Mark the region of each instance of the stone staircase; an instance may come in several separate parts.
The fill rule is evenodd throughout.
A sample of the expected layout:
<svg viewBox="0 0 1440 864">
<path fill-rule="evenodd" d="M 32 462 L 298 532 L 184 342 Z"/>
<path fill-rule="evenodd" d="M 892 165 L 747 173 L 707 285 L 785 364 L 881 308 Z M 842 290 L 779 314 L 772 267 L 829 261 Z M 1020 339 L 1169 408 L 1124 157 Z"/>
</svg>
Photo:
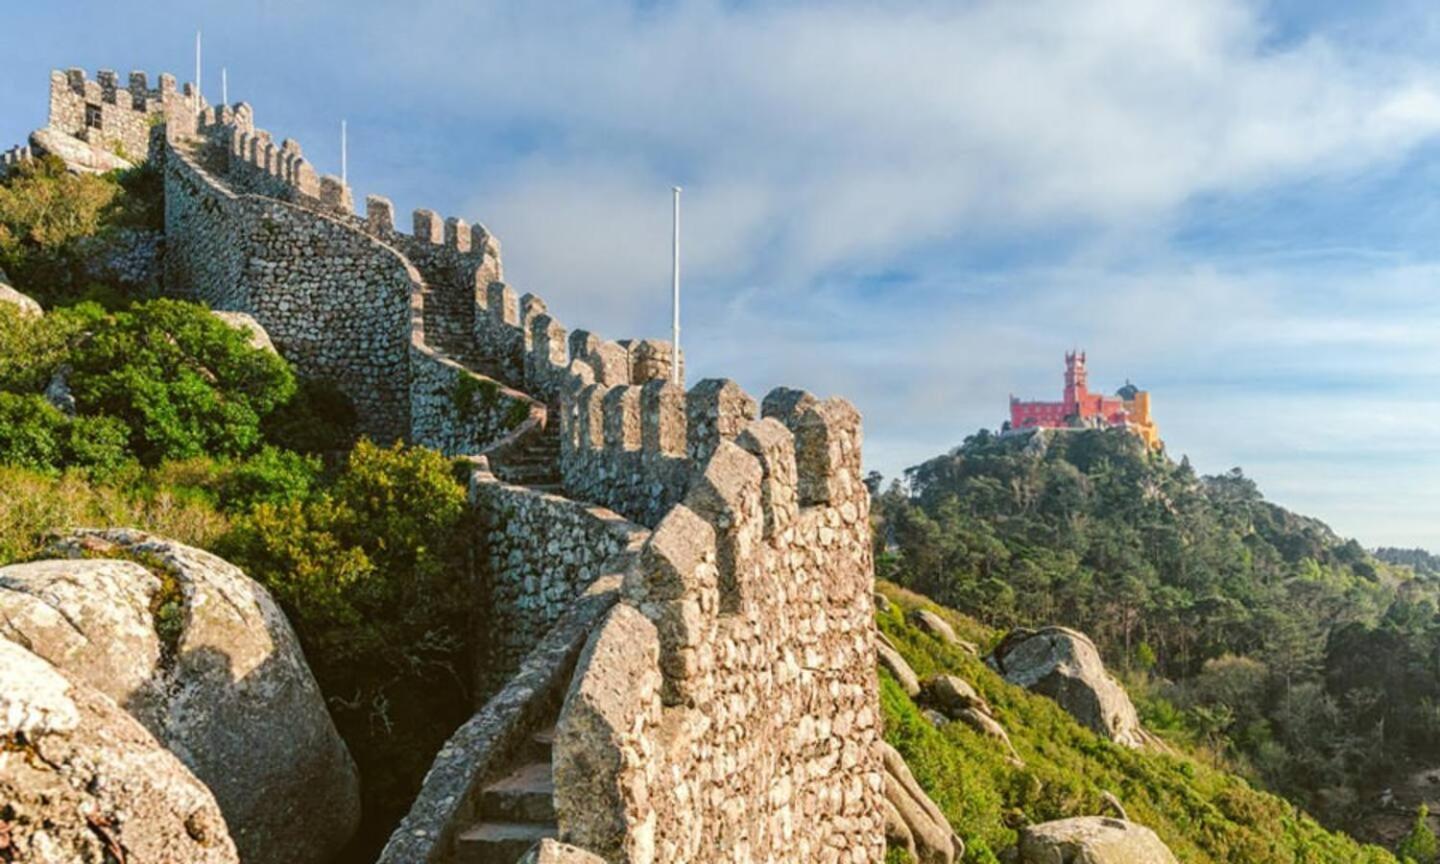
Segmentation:
<svg viewBox="0 0 1440 864">
<path fill-rule="evenodd" d="M 492 467 L 497 477 L 509 483 L 527 486 L 543 493 L 562 494 L 562 480 L 559 467 L 560 447 L 558 424 L 552 421 L 517 452 Z"/>
<path fill-rule="evenodd" d="M 528 746 L 507 775 L 485 787 L 480 797 L 478 817 L 474 824 L 460 832 L 456 840 L 454 864 L 514 864 L 536 843 L 543 839 L 557 837 L 552 761 L 554 730 L 553 725 L 531 736 Z"/>
<path fill-rule="evenodd" d="M 427 343 L 455 359 L 467 365 L 473 342 L 472 332 L 473 308 L 469 310 L 468 319 L 463 304 L 458 303 L 454 291 L 440 289 L 426 281 L 421 288 L 423 299 L 423 320 Z"/>
</svg>

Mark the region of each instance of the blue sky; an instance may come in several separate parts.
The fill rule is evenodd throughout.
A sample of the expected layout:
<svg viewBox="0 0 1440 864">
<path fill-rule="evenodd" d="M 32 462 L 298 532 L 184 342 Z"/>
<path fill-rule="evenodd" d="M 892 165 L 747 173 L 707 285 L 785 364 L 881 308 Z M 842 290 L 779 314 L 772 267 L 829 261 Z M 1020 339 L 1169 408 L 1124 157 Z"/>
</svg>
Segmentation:
<svg viewBox="0 0 1440 864">
<path fill-rule="evenodd" d="M 217 97 L 220 67 L 229 69 L 231 99 L 251 101 L 260 126 L 300 141 L 321 170 L 338 170 L 338 121 L 351 127 L 350 175 L 356 190 L 486 223 L 503 240 L 508 281 L 545 298 L 562 322 L 613 337 L 667 335 L 669 185 L 685 185 L 686 345 L 693 377 L 728 375 L 758 396 L 779 383 L 852 398 L 866 414 L 868 463 L 890 475 L 1004 419 L 1008 395 L 1057 395 L 1065 348 L 1088 349 L 1094 383 L 1113 390 L 1128 378 L 1151 390 L 1168 448 L 1210 474 L 1241 464 L 1270 496 L 1369 544 L 1440 546 L 1440 145 L 1440 11 L 1425 2 L 1364 3 L 1129 0 L 1006 2 L 307 2 L 77 3 L 17 4 L 0 22 L 0 148 L 43 123 L 51 67 L 169 70 L 191 78 L 193 30 L 205 29 L 205 93 Z"/>
</svg>

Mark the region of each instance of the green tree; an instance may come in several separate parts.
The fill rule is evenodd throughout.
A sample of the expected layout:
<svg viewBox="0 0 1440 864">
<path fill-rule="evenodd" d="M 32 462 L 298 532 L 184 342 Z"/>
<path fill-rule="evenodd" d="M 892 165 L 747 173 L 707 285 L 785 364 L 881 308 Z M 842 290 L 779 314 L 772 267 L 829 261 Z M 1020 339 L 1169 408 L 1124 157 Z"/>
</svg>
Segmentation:
<svg viewBox="0 0 1440 864">
<path fill-rule="evenodd" d="M 261 445 L 261 420 L 295 396 L 296 382 L 288 365 L 277 354 L 251 347 L 245 334 L 208 313 L 203 307 L 171 300 L 155 300 L 107 316 L 70 355 L 74 369 L 69 381 L 80 412 L 118 417 L 130 428 L 132 450 L 147 464 L 199 456 L 241 456 L 254 451 Z"/>
<path fill-rule="evenodd" d="M 1428 824 L 1429 812 L 1427 805 L 1421 804 L 1416 814 L 1415 820 L 1410 831 L 1401 841 L 1397 847 L 1397 855 L 1403 860 L 1413 861 L 1417 864 L 1435 864 L 1440 857 L 1440 842 Z"/>
</svg>

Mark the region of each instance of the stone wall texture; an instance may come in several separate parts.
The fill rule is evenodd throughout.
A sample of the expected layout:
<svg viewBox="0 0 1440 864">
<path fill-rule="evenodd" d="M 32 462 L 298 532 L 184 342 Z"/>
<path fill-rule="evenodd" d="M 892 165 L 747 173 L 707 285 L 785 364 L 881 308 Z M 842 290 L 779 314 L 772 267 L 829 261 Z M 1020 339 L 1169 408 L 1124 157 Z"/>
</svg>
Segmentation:
<svg viewBox="0 0 1440 864">
<path fill-rule="evenodd" d="M 511 676 L 522 661 L 582 593 L 622 552 L 634 552 L 650 533 L 606 509 L 579 503 L 566 497 L 503 483 L 486 472 L 476 472 L 472 479 L 472 496 L 482 517 L 477 547 L 490 636 L 485 655 L 477 665 L 483 676 L 477 692 L 490 693 Z"/>
<path fill-rule="evenodd" d="M 787 425 L 774 417 L 750 421 L 733 441 L 722 437 L 681 503 L 666 513 L 626 577 L 622 599 L 585 650 L 560 719 L 554 755 L 561 838 L 617 862 L 777 861 L 855 862 L 883 860 L 883 777 L 875 746 L 880 734 L 874 671 L 873 582 L 866 493 L 860 479 L 860 417 L 846 402 L 818 402 Z M 824 490 L 807 499 L 805 488 Z"/>
</svg>

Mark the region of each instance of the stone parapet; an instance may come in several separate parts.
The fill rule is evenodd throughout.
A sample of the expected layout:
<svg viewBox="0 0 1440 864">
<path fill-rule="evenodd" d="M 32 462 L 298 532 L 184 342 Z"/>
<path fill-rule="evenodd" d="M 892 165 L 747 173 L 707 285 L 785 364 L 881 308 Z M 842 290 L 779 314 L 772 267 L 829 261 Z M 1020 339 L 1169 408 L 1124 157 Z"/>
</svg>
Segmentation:
<svg viewBox="0 0 1440 864">
<path fill-rule="evenodd" d="M 841 400 L 816 401 L 788 425 L 773 417 L 750 421 L 732 438 L 722 435 L 680 503 L 666 512 L 625 578 L 623 598 L 590 641 L 578 665 L 558 727 L 555 754 L 560 838 L 616 862 L 705 862 L 732 859 L 738 849 L 746 860 L 879 861 L 884 859 L 883 770 L 878 758 L 879 720 L 874 666 L 873 585 L 867 495 L 858 478 L 861 433 L 858 412 Z M 804 504 L 801 489 L 830 489 L 829 500 Z"/>
</svg>

